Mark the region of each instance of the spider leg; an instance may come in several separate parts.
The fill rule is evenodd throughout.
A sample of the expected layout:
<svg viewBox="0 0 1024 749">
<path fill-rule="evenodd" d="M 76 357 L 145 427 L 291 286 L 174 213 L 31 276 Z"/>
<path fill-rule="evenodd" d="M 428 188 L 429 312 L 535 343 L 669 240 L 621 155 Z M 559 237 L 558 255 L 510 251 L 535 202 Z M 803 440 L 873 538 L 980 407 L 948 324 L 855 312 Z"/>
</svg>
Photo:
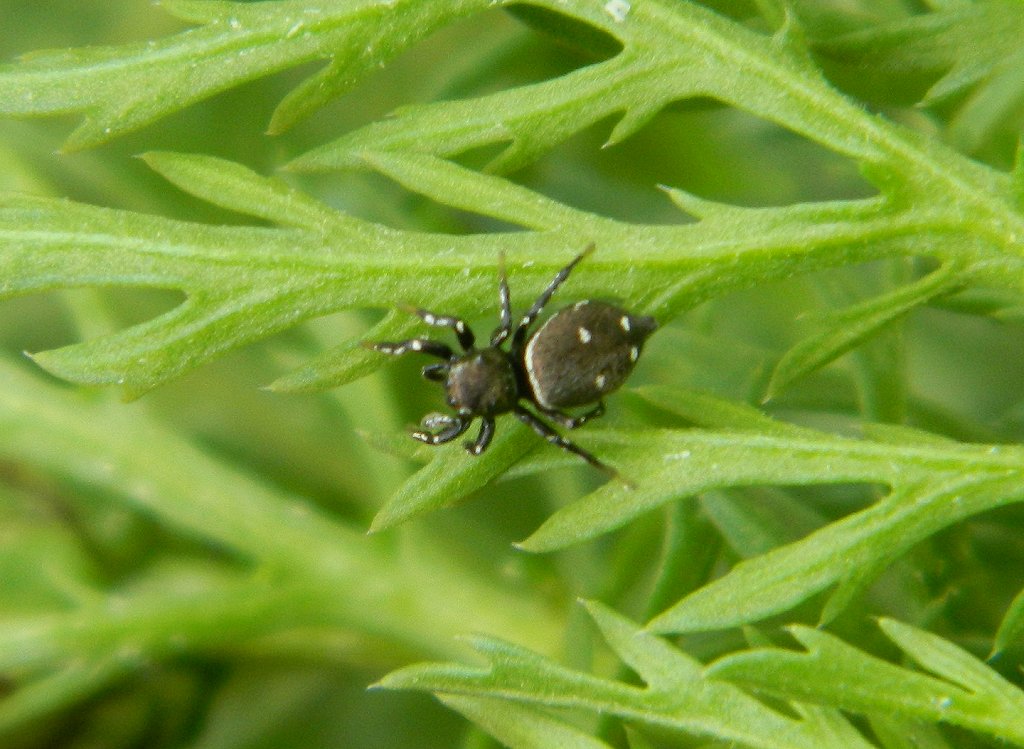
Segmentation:
<svg viewBox="0 0 1024 749">
<path fill-rule="evenodd" d="M 430 445 L 438 445 L 454 440 L 466 431 L 469 427 L 472 419 L 465 419 L 461 417 L 441 414 L 432 414 L 424 419 L 423 426 L 427 429 L 439 429 L 435 432 L 418 430 L 412 432 L 411 436 L 415 439 Z"/>
<path fill-rule="evenodd" d="M 441 381 L 445 380 L 449 372 L 449 364 L 445 362 L 425 365 L 421 371 L 422 376 L 428 380 L 437 381 Z"/>
<path fill-rule="evenodd" d="M 595 245 L 591 243 L 569 263 L 559 271 L 520 321 L 513 335 L 512 344 L 512 350 L 518 350 L 524 341 L 529 328 L 558 288 L 565 280 L 577 264 L 595 249 Z"/>
<path fill-rule="evenodd" d="M 577 416 L 573 416 L 560 410 L 538 407 L 544 415 L 548 416 L 562 426 L 569 429 L 575 429 L 594 419 L 601 417 L 605 412 L 605 406 L 603 401 L 599 401 L 596 407 L 587 412 Z"/>
<path fill-rule="evenodd" d="M 514 410 L 514 415 L 551 444 L 578 456 L 592 466 L 604 472 L 613 478 L 619 478 L 618 472 L 601 461 L 595 456 L 559 434 L 548 424 L 522 406 L 517 406 Z"/>
<path fill-rule="evenodd" d="M 510 293 L 508 285 L 504 252 L 500 252 L 499 257 L 499 291 L 500 325 L 493 331 L 490 341 L 491 347 L 497 347 L 508 338 L 511 331 L 511 308 Z"/>
<path fill-rule="evenodd" d="M 475 336 L 467 324 L 460 318 L 453 316 L 437 314 L 421 308 L 409 306 L 404 308 L 409 312 L 419 317 L 429 325 L 450 328 L 454 331 L 462 348 L 466 351 L 472 350 L 475 340 Z"/>
<path fill-rule="evenodd" d="M 435 412 L 431 412 L 421 419 L 420 425 L 423 430 L 430 431 L 435 431 L 446 427 L 452 424 L 457 419 L 449 414 Z"/>
<path fill-rule="evenodd" d="M 398 342 L 384 342 L 364 343 L 366 347 L 379 351 L 386 354 L 398 356 L 411 351 L 424 353 L 444 359 L 451 359 L 454 355 L 452 349 L 444 343 L 421 338 L 415 338 Z"/>
<path fill-rule="evenodd" d="M 495 427 L 495 420 L 491 417 L 482 417 L 480 430 L 475 441 L 466 442 L 466 448 L 469 453 L 475 456 L 482 454 L 487 448 L 490 443 L 494 433 Z"/>
</svg>

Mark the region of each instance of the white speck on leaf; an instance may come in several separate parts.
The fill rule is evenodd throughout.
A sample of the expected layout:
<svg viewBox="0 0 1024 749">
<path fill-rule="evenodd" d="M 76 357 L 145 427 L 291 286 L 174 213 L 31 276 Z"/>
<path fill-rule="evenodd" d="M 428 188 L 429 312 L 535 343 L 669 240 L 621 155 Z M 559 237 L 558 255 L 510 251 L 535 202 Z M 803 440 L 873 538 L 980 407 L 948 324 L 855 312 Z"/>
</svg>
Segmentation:
<svg viewBox="0 0 1024 749">
<path fill-rule="evenodd" d="M 603 7 L 605 11 L 615 22 L 620 23 L 625 21 L 631 9 L 631 4 L 626 0 L 608 0 Z"/>
</svg>

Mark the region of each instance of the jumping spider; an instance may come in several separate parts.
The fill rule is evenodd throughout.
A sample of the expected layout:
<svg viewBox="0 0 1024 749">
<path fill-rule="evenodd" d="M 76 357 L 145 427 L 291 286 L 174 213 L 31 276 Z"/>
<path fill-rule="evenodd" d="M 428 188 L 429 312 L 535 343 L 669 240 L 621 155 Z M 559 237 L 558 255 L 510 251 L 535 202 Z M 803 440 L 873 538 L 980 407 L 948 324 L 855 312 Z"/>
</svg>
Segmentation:
<svg viewBox="0 0 1024 749">
<path fill-rule="evenodd" d="M 423 367 L 424 378 L 444 383 L 448 404 L 456 411 L 453 415 L 433 414 L 423 418 L 422 430 L 412 431 L 413 438 L 431 445 L 447 443 L 462 435 L 476 418 L 482 419 L 477 439 L 465 443 L 470 454 L 479 455 L 488 447 L 495 431 L 495 416 L 510 412 L 552 444 L 577 455 L 591 465 L 615 476 L 616 472 L 589 452 L 564 437 L 519 401 L 531 403 L 538 412 L 570 430 L 604 414 L 603 397 L 620 387 L 633 369 L 645 341 L 658 326 L 651 316 L 638 316 L 601 301 L 583 300 L 560 310 L 531 334 L 530 328 L 560 285 L 564 282 L 576 265 L 594 250 L 593 243 L 560 270 L 513 329 L 509 289 L 502 257 L 499 274 L 500 323 L 491 336 L 488 347 L 476 348 L 474 333 L 462 319 L 417 308 L 408 309 L 429 325 L 452 328 L 464 353 L 455 353 L 447 344 L 426 338 L 368 344 L 372 349 L 395 356 L 412 351 L 436 356 L 443 361 Z M 562 409 L 595 404 L 595 408 L 574 417 Z M 511 339 L 508 352 L 501 348 L 506 339 Z"/>
</svg>

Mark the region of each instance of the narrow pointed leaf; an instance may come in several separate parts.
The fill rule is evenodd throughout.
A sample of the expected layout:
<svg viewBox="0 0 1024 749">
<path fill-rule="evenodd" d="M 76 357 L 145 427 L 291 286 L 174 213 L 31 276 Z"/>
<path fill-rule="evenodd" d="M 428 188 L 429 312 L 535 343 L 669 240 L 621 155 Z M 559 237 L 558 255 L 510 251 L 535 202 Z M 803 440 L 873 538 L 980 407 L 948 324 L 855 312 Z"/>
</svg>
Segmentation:
<svg viewBox="0 0 1024 749">
<path fill-rule="evenodd" d="M 845 310 L 824 315 L 821 321 L 821 331 L 804 339 L 786 352 L 774 369 L 767 391 L 767 398 L 773 398 L 795 380 L 819 369 L 855 347 L 893 321 L 938 295 L 947 291 L 956 283 L 954 269 L 948 267 L 933 272 L 919 281 Z"/>
<path fill-rule="evenodd" d="M 291 98 L 275 119 L 275 127 L 282 128 L 358 80 L 359 74 L 376 67 L 460 12 L 459 6 L 404 1 L 387 3 L 358 0 L 354 2 L 283 0 L 255 4 L 242 2 L 168 2 L 170 11 L 201 26 L 153 42 L 37 53 L 0 69 L 0 113 L 21 116 L 80 112 L 86 117 L 65 144 L 69 149 L 94 146 L 231 87 L 285 69 L 318 60 L 335 60 L 335 65 L 351 70 L 344 78 L 331 73 L 328 86 L 314 97 L 308 87 L 301 99 Z M 385 21 L 392 34 L 380 33 Z"/>
<path fill-rule="evenodd" d="M 308 393 L 341 386 L 379 369 L 383 355 L 367 348 L 367 342 L 386 340 L 402 340 L 412 335 L 414 324 L 408 315 L 392 310 L 379 322 L 368 330 L 360 340 L 348 340 L 338 346 L 325 350 L 300 367 L 280 377 L 266 387 L 275 392 Z"/>
<path fill-rule="evenodd" d="M 283 226 L 326 232 L 358 231 L 360 223 L 333 209 L 292 187 L 281 179 L 264 177 L 238 163 L 200 154 L 185 154 L 169 152 L 148 152 L 141 157 L 155 171 L 182 190 L 213 204 Z"/>
<path fill-rule="evenodd" d="M 379 684 L 388 689 L 416 689 L 440 693 L 509 700 L 517 704 L 565 708 L 603 715 L 614 715 L 638 727 L 711 738 L 747 747 L 770 749 L 866 749 L 870 746 L 853 728 L 840 729 L 841 716 L 831 714 L 822 719 L 811 710 L 802 718 L 793 718 L 771 708 L 731 685 L 703 678 L 700 664 L 668 643 L 638 630 L 635 624 L 597 603 L 587 605 L 612 648 L 625 659 L 656 675 L 656 683 L 644 687 L 608 680 L 566 668 L 524 649 L 485 637 L 474 638 L 473 645 L 490 665 L 482 668 L 443 663 L 415 665 L 389 674 Z"/>
<path fill-rule="evenodd" d="M 1024 638 L 1024 588 L 1015 596 L 1001 622 L 995 637 L 993 647 L 993 652 L 998 653 L 1004 650 L 1012 644 Z"/>
<path fill-rule="evenodd" d="M 880 623 L 887 635 L 925 667 L 945 677 L 938 678 L 892 664 L 864 652 L 827 633 L 800 626 L 790 630 L 806 649 L 806 653 L 774 648 L 758 649 L 727 656 L 708 667 L 708 674 L 785 698 L 809 701 L 868 715 L 897 716 L 954 724 L 1019 746 L 1024 745 L 1024 693 L 977 659 L 946 640 L 891 620 Z"/>
<path fill-rule="evenodd" d="M 1008 485 L 998 476 L 987 481 L 951 477 L 941 481 L 912 486 L 896 491 L 872 506 L 833 523 L 798 541 L 736 565 L 724 576 L 689 595 L 650 622 L 650 629 L 661 633 L 695 631 L 735 626 L 762 619 L 790 608 L 833 585 L 841 584 L 840 597 L 826 609 L 826 618 L 832 617 L 881 569 L 920 540 L 957 521 L 1007 501 L 1021 501 L 1024 484 Z"/>
<path fill-rule="evenodd" d="M 616 430 L 594 431 L 588 436 L 591 444 L 604 445 L 599 454 L 608 455 L 623 475 L 642 477 L 633 490 L 611 482 L 553 514 L 522 546 L 533 551 L 548 551 L 583 541 L 619 527 L 662 504 L 715 488 L 765 484 L 805 485 L 867 482 L 916 489 L 940 477 L 953 491 L 965 481 L 981 483 L 1010 475 L 1010 486 L 1024 478 L 1011 464 L 1020 453 L 1013 447 L 991 451 L 985 446 L 895 446 L 816 433 L 787 436 L 725 432 L 670 430 L 631 432 Z M 1010 490 L 1009 495 L 980 500 L 982 507 L 1018 499 Z M 1006 488 L 996 483 L 993 494 Z"/>
<path fill-rule="evenodd" d="M 501 424 L 508 428 L 497 434 L 487 451 L 479 456 L 472 456 L 457 446 L 439 447 L 433 460 L 426 466 L 411 476 L 376 515 L 371 526 L 371 532 L 379 532 L 423 513 L 452 505 L 500 476 L 531 447 L 536 447 L 538 439 L 527 427 Z"/>
<path fill-rule="evenodd" d="M 555 745 L 561 749 L 611 749 L 610 745 L 597 739 L 566 722 L 557 719 L 538 709 L 492 698 L 446 694 L 439 697 L 441 701 L 473 722 L 504 745 L 513 749 L 546 749 Z"/>
</svg>

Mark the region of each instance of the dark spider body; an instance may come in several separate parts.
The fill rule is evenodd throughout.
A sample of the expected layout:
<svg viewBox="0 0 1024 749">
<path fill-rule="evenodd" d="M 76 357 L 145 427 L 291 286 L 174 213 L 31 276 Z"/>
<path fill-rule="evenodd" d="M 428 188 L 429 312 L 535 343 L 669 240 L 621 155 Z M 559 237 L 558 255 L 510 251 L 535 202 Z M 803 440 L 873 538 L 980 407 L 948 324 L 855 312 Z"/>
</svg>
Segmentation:
<svg viewBox="0 0 1024 749">
<path fill-rule="evenodd" d="M 594 249 L 592 244 L 559 272 L 513 330 L 508 286 L 503 263 L 499 278 L 501 320 L 486 348 L 476 348 L 474 334 L 461 319 L 416 308 L 409 310 L 431 325 L 453 328 L 464 353 L 456 354 L 447 344 L 423 338 L 370 344 L 373 349 L 397 356 L 413 350 L 439 357 L 444 361 L 423 367 L 424 378 L 444 382 L 447 402 L 457 412 L 453 415 L 433 414 L 423 418 L 423 431 L 414 431 L 411 436 L 430 445 L 444 444 L 462 435 L 476 418 L 482 419 L 478 437 L 465 445 L 470 454 L 479 455 L 487 448 L 494 433 L 494 416 L 510 412 L 555 446 L 576 454 L 592 465 L 614 475 L 614 471 L 585 450 L 560 435 L 551 426 L 519 402 L 525 400 L 563 427 L 573 429 L 604 413 L 603 397 L 623 385 L 638 359 L 644 342 L 658 326 L 652 317 L 635 315 L 605 302 L 585 300 L 558 311 L 531 335 L 530 328 L 556 290 L 580 261 Z M 561 410 L 594 403 L 594 409 L 575 417 Z M 511 339 L 509 351 L 500 348 L 506 339 Z"/>
</svg>

